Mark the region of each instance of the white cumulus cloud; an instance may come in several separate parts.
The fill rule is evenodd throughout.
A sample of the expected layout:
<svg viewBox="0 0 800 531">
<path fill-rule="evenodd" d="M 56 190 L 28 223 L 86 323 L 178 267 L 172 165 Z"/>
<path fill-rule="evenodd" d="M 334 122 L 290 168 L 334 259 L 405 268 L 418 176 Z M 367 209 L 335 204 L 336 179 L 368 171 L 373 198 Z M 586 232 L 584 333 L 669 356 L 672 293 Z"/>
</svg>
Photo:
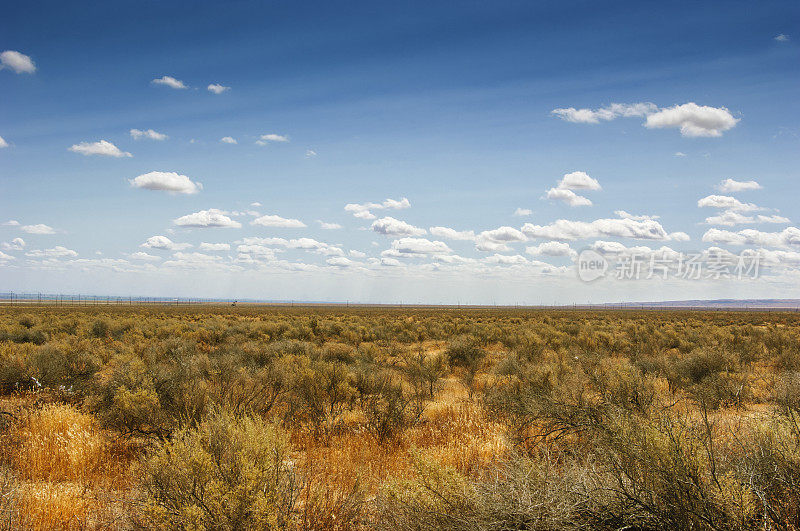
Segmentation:
<svg viewBox="0 0 800 531">
<path fill-rule="evenodd" d="M 659 108 L 651 103 L 615 104 L 596 109 L 583 108 L 579 109 L 573 107 L 553 109 L 552 114 L 566 121 L 577 123 L 597 124 L 602 121 L 608 121 L 623 117 L 646 117 L 644 126 L 651 129 L 658 128 L 678 128 L 683 136 L 690 137 L 720 137 L 722 133 L 736 126 L 739 120 L 733 117 L 726 107 L 701 106 L 693 102 L 687 103 L 666 108 Z"/>
<path fill-rule="evenodd" d="M 729 178 L 722 181 L 717 187 L 721 192 L 732 193 L 744 191 L 757 190 L 762 189 L 762 186 L 757 182 L 753 180 L 747 181 L 738 181 Z"/>
<path fill-rule="evenodd" d="M 450 248 L 443 242 L 439 241 L 432 241 L 425 238 L 404 237 L 393 241 L 391 245 L 391 249 L 383 252 L 382 255 L 389 257 L 411 256 L 418 255 L 447 254 L 452 252 Z"/>
<path fill-rule="evenodd" d="M 320 228 L 324 230 L 334 230 L 341 229 L 342 225 L 335 223 L 325 222 L 321 220 L 317 222 L 320 224 Z"/>
<path fill-rule="evenodd" d="M 166 134 L 160 133 L 152 129 L 143 130 L 135 129 L 131 129 L 130 134 L 133 139 L 138 140 L 143 138 L 146 139 L 161 141 L 168 139 L 168 137 Z"/>
<path fill-rule="evenodd" d="M 56 246 L 52 248 L 41 250 L 32 250 L 26 253 L 26 256 L 38 258 L 61 258 L 76 257 L 79 255 L 76 251 L 60 246 Z"/>
<path fill-rule="evenodd" d="M 33 74 L 36 70 L 36 66 L 30 57 L 17 51 L 7 50 L 0 53 L 0 70 L 5 68 L 13 70 L 16 74 L 25 73 Z"/>
<path fill-rule="evenodd" d="M 644 102 L 642 103 L 623 104 L 613 103 L 606 107 L 595 109 L 581 108 L 583 109 L 577 109 L 573 107 L 555 109 L 550 112 L 563 120 L 575 123 L 588 123 L 595 124 L 601 121 L 609 121 L 621 117 L 641 117 L 653 112 L 657 111 L 657 107 L 651 103 Z"/>
<path fill-rule="evenodd" d="M 736 232 L 718 229 L 710 229 L 702 236 L 702 241 L 706 242 L 722 244 L 759 246 L 784 248 L 800 246 L 800 229 L 793 227 L 788 227 L 780 232 L 764 232 L 753 229 L 747 229 Z"/>
<path fill-rule="evenodd" d="M 299 220 L 286 218 L 276 215 L 264 215 L 255 219 L 250 223 L 253 225 L 258 225 L 268 227 L 291 228 L 301 228 L 306 227 L 306 224 Z"/>
<path fill-rule="evenodd" d="M 561 201 L 572 207 L 585 206 L 591 206 L 592 204 L 591 200 L 583 196 L 577 194 L 571 190 L 558 188 L 552 188 L 547 191 L 546 196 L 548 199 Z"/>
<path fill-rule="evenodd" d="M 371 228 L 374 232 L 389 236 L 417 236 L 426 234 L 427 230 L 412 225 L 403 221 L 388 216 L 377 220 L 372 223 Z"/>
<path fill-rule="evenodd" d="M 515 210 L 513 214 L 514 216 L 523 217 L 531 215 L 533 213 L 531 209 L 527 209 L 519 207 Z"/>
<path fill-rule="evenodd" d="M 648 115 L 645 124 L 646 128 L 679 128 L 682 136 L 691 137 L 720 137 L 722 133 L 735 127 L 739 120 L 733 117 L 726 107 L 701 106 L 691 102 L 684 104 L 662 109 L 655 113 Z"/>
<path fill-rule="evenodd" d="M 4 242 L 0 245 L 0 249 L 7 251 L 18 251 L 23 250 L 27 243 L 21 238 L 18 237 L 11 240 L 11 242 Z"/>
<path fill-rule="evenodd" d="M 344 210 L 353 214 L 355 218 L 366 219 L 374 219 L 377 217 L 370 211 L 375 210 L 392 209 L 396 210 L 410 208 L 411 204 L 407 198 L 404 197 L 399 200 L 389 199 L 384 200 L 382 203 L 375 203 L 371 202 L 365 203 L 350 203 L 345 205 Z"/>
<path fill-rule="evenodd" d="M 227 136 L 220 138 L 220 142 L 230 144 L 238 144 L 237 140 L 232 137 L 228 136 Z"/>
<path fill-rule="evenodd" d="M 289 142 L 289 138 L 286 136 L 272 133 L 274 134 L 262 134 L 256 142 L 256 144 L 262 146 L 266 145 L 271 142 Z"/>
<path fill-rule="evenodd" d="M 449 227 L 436 226 L 428 228 L 431 235 L 442 238 L 452 240 L 457 240 L 472 241 L 476 238 L 474 231 L 457 231 Z"/>
<path fill-rule="evenodd" d="M 174 251 L 186 249 L 192 247 L 192 245 L 188 243 L 178 243 L 174 242 L 167 237 L 162 235 L 158 235 L 148 238 L 140 247 L 164 250 L 170 250 Z"/>
<path fill-rule="evenodd" d="M 1 136 L 0 137 L 0 149 L 9 147 L 9 145 L 7 141 Z"/>
<path fill-rule="evenodd" d="M 652 240 L 669 240 L 684 241 L 688 236 L 683 233 L 668 233 L 658 221 L 653 220 L 611 219 L 599 219 L 589 222 L 566 220 L 562 219 L 543 226 L 526 223 L 522 228 L 522 232 L 531 239 L 544 239 L 560 241 L 567 241 L 601 237 L 613 237 Z"/>
<path fill-rule="evenodd" d="M 230 90 L 230 86 L 224 86 L 220 84 L 210 84 L 206 87 L 208 91 L 218 95 Z"/>
<path fill-rule="evenodd" d="M 213 209 L 203 210 L 177 218 L 172 222 L 178 226 L 200 228 L 240 228 L 241 224 L 227 216 L 225 211 Z"/>
<path fill-rule="evenodd" d="M 68 149 L 73 152 L 88 156 L 91 155 L 99 155 L 119 158 L 126 157 L 132 157 L 131 153 L 122 151 L 114 144 L 105 140 L 101 140 L 97 142 L 83 142 L 73 145 Z"/>
<path fill-rule="evenodd" d="M 706 218 L 705 222 L 710 225 L 715 225 L 732 226 L 742 224 L 748 224 L 771 223 L 777 224 L 790 223 L 790 219 L 777 215 L 767 215 L 748 216 L 740 213 L 734 210 L 729 210 L 717 215 Z"/>
<path fill-rule="evenodd" d="M 535 256 L 552 256 L 556 257 L 561 256 L 567 256 L 572 257 L 577 256 L 577 252 L 572 249 L 567 243 L 554 241 L 548 241 L 535 246 L 530 246 L 526 247 L 526 253 Z"/>
<path fill-rule="evenodd" d="M 736 211 L 749 211 L 760 210 L 760 207 L 751 203 L 744 203 L 735 198 L 730 196 L 714 195 L 709 195 L 709 196 L 699 199 L 697 205 L 702 208 L 714 208 L 731 210 Z"/>
<path fill-rule="evenodd" d="M 194 194 L 199 192 L 202 188 L 202 184 L 198 182 L 193 182 L 189 177 L 173 172 L 153 171 L 128 180 L 133 187 L 151 190 L 185 194 Z"/>
<path fill-rule="evenodd" d="M 571 190 L 601 190 L 601 186 L 597 180 L 589 176 L 586 172 L 580 171 L 577 171 L 565 174 L 559 182 L 557 188 Z"/>
<path fill-rule="evenodd" d="M 56 233 L 55 229 L 45 224 L 36 224 L 32 225 L 26 225 L 21 227 L 22 231 L 30 234 L 43 235 L 50 235 Z"/>
<path fill-rule="evenodd" d="M 654 215 L 635 215 L 631 214 L 626 211 L 622 210 L 616 210 L 614 213 L 621 218 L 626 219 L 630 219 L 639 221 L 646 220 L 650 220 L 659 219 L 660 216 Z"/>
<path fill-rule="evenodd" d="M 575 171 L 564 175 L 559 181 L 557 186 L 548 190 L 546 196 L 548 199 L 561 201 L 573 207 L 584 206 L 592 206 L 592 201 L 585 197 L 577 194 L 572 190 L 601 190 L 601 186 L 597 180 L 589 176 L 586 172 L 580 171 Z"/>
<path fill-rule="evenodd" d="M 227 251 L 231 248 L 230 244 L 226 243 L 212 243 L 202 242 L 199 247 L 200 250 L 209 251 Z"/>
<path fill-rule="evenodd" d="M 171 76 L 164 75 L 160 78 L 154 79 L 150 82 L 154 84 L 167 86 L 174 89 L 186 89 L 188 88 L 183 81 L 181 81 Z"/>
</svg>

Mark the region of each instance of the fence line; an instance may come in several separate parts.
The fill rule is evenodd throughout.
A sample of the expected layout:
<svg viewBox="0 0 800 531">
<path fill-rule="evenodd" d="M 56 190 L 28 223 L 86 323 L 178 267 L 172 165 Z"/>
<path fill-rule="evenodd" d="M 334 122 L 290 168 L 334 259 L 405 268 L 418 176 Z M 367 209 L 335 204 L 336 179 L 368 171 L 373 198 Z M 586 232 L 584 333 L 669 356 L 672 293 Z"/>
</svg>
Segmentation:
<svg viewBox="0 0 800 531">
<path fill-rule="evenodd" d="M 557 310 L 561 311 L 570 310 L 596 311 L 600 310 L 641 311 L 726 311 L 730 312 L 745 311 L 768 312 L 800 312 L 800 304 L 794 305 L 745 304 L 728 306 L 723 304 L 691 305 L 642 304 L 624 303 L 549 305 L 532 305 L 524 304 L 502 305 L 472 305 L 390 304 L 371 304 L 324 302 L 254 301 L 240 301 L 246 304 L 268 304 L 310 306 L 381 307 L 461 309 L 465 310 L 476 309 Z M 236 305 L 237 301 L 228 299 L 120 296 L 71 294 L 54 294 L 6 292 L 0 294 L 0 306 L 30 306 L 37 305 L 60 306 L 123 306 L 127 305 L 176 306 L 215 304 Z"/>
<path fill-rule="evenodd" d="M 115 306 L 130 305 L 158 305 L 167 306 L 207 304 L 228 304 L 232 301 L 195 298 L 115 296 L 99 295 L 27 293 L 7 292 L 0 294 L 0 306 L 31 305 L 66 306 L 94 306 L 111 305 Z"/>
</svg>

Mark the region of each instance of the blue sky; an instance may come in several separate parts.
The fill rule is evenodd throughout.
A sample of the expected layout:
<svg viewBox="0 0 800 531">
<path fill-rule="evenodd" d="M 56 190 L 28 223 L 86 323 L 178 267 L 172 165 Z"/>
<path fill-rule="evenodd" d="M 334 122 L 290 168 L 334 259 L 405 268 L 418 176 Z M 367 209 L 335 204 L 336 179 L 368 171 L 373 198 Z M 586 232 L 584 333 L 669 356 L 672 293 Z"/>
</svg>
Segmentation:
<svg viewBox="0 0 800 531">
<path fill-rule="evenodd" d="M 7 7 L 0 22 L 0 219 L 0 290 L 378 302 L 564 303 L 687 298 L 799 297 L 800 233 L 796 201 L 800 160 L 799 5 L 795 2 L 619 2 L 609 6 L 593 2 L 347 2 L 197 2 L 110 2 L 79 9 L 61 2 L 32 2 Z M 721 255 L 734 262 L 744 252 L 759 254 L 759 278 L 678 278 L 679 254 L 701 254 L 706 265 Z M 613 270 L 627 260 L 648 262 L 657 252 L 675 262 L 675 279 L 620 279 Z M 609 275 L 588 284 L 577 277 L 578 254 L 589 248 L 609 262 Z"/>
</svg>

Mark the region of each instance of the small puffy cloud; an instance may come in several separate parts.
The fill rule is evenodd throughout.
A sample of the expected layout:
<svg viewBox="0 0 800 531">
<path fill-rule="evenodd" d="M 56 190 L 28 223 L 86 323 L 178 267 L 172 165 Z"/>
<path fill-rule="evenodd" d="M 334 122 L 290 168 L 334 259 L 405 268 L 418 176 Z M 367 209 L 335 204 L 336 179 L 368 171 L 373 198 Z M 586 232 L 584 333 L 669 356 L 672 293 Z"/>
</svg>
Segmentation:
<svg viewBox="0 0 800 531">
<path fill-rule="evenodd" d="M 289 138 L 287 136 L 276 134 L 262 134 L 256 142 L 256 144 L 262 146 L 266 145 L 271 142 L 289 142 Z"/>
<path fill-rule="evenodd" d="M 421 255 L 450 254 L 452 251 L 444 242 L 438 241 L 433 241 L 423 238 L 404 237 L 393 241 L 391 245 L 391 249 L 383 252 L 383 256 L 391 257 Z"/>
<path fill-rule="evenodd" d="M 572 249 L 567 243 L 554 241 L 548 241 L 535 246 L 526 247 L 526 253 L 535 256 L 551 256 L 555 257 L 562 256 L 567 256 L 572 257 L 577 256 L 577 252 Z"/>
<path fill-rule="evenodd" d="M 36 66 L 30 57 L 17 51 L 7 50 L 0 53 L 0 69 L 9 69 L 18 74 L 24 73 L 33 74 L 36 70 Z"/>
<path fill-rule="evenodd" d="M 32 250 L 24 254 L 29 257 L 40 258 L 62 258 L 77 257 L 78 253 L 73 250 L 60 246 L 56 246 L 52 248 L 41 250 Z"/>
<path fill-rule="evenodd" d="M 613 103 L 609 106 L 596 109 L 587 109 L 589 108 L 576 109 L 575 107 L 554 109 L 551 113 L 565 121 L 576 123 L 584 123 L 595 124 L 601 121 L 609 121 L 621 117 L 640 117 L 657 111 L 657 108 L 653 103 L 642 103 L 623 104 Z"/>
<path fill-rule="evenodd" d="M 262 206 L 262 204 L 261 203 L 256 201 L 251 203 L 250 206 L 255 207 L 257 208 Z"/>
<path fill-rule="evenodd" d="M 800 246 L 800 229 L 796 227 L 788 227 L 780 232 L 764 232 L 753 229 L 747 229 L 736 232 L 711 228 L 702 236 L 702 241 L 707 242 L 721 244 L 775 247 L 783 248 Z"/>
<path fill-rule="evenodd" d="M 388 216 L 377 220 L 372 223 L 371 228 L 374 232 L 389 236 L 419 236 L 427 233 L 426 229 L 414 226 L 403 221 Z"/>
<path fill-rule="evenodd" d="M 773 223 L 777 224 L 790 223 L 789 219 L 785 217 L 777 215 L 773 215 L 767 216 L 763 215 L 759 215 L 755 218 L 757 223 Z"/>
<path fill-rule="evenodd" d="M 635 255 L 641 257 L 646 257 L 666 259 L 678 259 L 681 254 L 667 246 L 663 246 L 658 249 L 653 249 L 647 246 L 633 246 L 629 247 L 619 242 L 613 241 L 596 241 L 591 245 L 591 249 L 603 255 Z"/>
<path fill-rule="evenodd" d="M 514 211 L 513 216 L 523 217 L 528 216 L 532 214 L 532 210 L 530 209 L 518 208 Z"/>
<path fill-rule="evenodd" d="M 0 137 L 0 149 L 9 147 L 9 145 L 5 139 L 1 136 Z"/>
<path fill-rule="evenodd" d="M 408 199 L 404 197 L 399 200 L 389 199 L 384 200 L 382 203 L 374 203 L 370 202 L 366 203 L 350 203 L 345 205 L 344 210 L 353 214 L 355 218 L 366 219 L 375 219 L 376 217 L 370 210 L 374 210 L 392 209 L 396 210 L 410 208 L 410 203 Z"/>
<path fill-rule="evenodd" d="M 241 224 L 227 216 L 224 211 L 213 209 L 203 210 L 177 218 L 173 222 L 176 226 L 201 228 L 240 228 Z"/>
<path fill-rule="evenodd" d="M 317 220 L 320 225 L 320 228 L 324 230 L 334 230 L 341 229 L 342 225 L 335 223 L 331 223 Z"/>
<path fill-rule="evenodd" d="M 739 120 L 733 117 L 726 107 L 719 107 L 701 106 L 691 102 L 684 104 L 662 109 L 655 113 L 648 115 L 645 124 L 646 128 L 679 128 L 682 136 L 691 137 L 720 137 L 722 133 L 735 127 Z"/>
<path fill-rule="evenodd" d="M 351 250 L 347 253 L 352 257 L 361 259 L 366 257 L 368 255 L 367 254 L 361 251 L 355 250 Z"/>
<path fill-rule="evenodd" d="M 559 181 L 557 186 L 548 190 L 546 196 L 548 199 L 561 201 L 573 207 L 584 206 L 591 206 L 592 202 L 586 197 L 577 194 L 572 190 L 602 190 L 598 181 L 582 171 L 575 171 L 564 175 Z"/>
<path fill-rule="evenodd" d="M 171 76 L 167 76 L 165 75 L 160 78 L 154 79 L 150 82 L 153 84 L 167 86 L 174 89 L 187 89 L 188 87 L 181 81 Z"/>
<path fill-rule="evenodd" d="M 315 151 L 311 150 L 307 150 L 305 154 L 305 157 L 308 158 L 312 158 L 317 156 L 317 154 Z"/>
<path fill-rule="evenodd" d="M 220 138 L 220 142 L 228 144 L 238 144 L 237 140 L 232 137 L 228 136 L 227 136 Z"/>
<path fill-rule="evenodd" d="M 761 210 L 757 205 L 750 203 L 743 203 L 735 198 L 730 196 L 714 195 L 710 195 L 700 199 L 697 204 L 699 208 L 713 208 L 737 211 L 748 211 Z"/>
<path fill-rule="evenodd" d="M 675 152 L 674 155 L 676 157 L 680 157 L 680 158 L 688 156 L 686 154 L 686 153 L 678 151 L 679 152 Z"/>
<path fill-rule="evenodd" d="M 577 171 L 565 174 L 559 182 L 557 188 L 571 190 L 601 190 L 601 186 L 597 180 L 589 176 L 586 172 L 580 171 Z"/>
<path fill-rule="evenodd" d="M 510 242 L 525 241 L 527 238 L 522 232 L 512 227 L 507 226 L 503 226 L 496 229 L 484 231 L 480 233 L 479 238 L 500 242 Z"/>
<path fill-rule="evenodd" d="M 143 261 L 157 261 L 162 259 L 157 256 L 151 255 L 145 252 L 140 251 L 138 252 L 132 253 L 128 255 L 130 259 L 134 260 Z"/>
<path fill-rule="evenodd" d="M 255 219 L 250 223 L 253 225 L 258 225 L 268 227 L 291 228 L 302 228 L 307 226 L 302 221 L 295 219 L 290 219 L 275 215 L 264 215 Z"/>
<path fill-rule="evenodd" d="M 652 220 L 659 219 L 660 216 L 654 215 L 653 216 L 647 215 L 634 215 L 627 212 L 623 210 L 616 210 L 614 213 L 621 218 L 635 220 L 639 221 L 646 220 Z"/>
<path fill-rule="evenodd" d="M 153 171 L 145 174 L 140 175 L 133 179 L 129 180 L 130 184 L 134 187 L 157 191 L 165 191 L 173 193 L 190 194 L 198 193 L 202 188 L 202 184 L 198 182 L 193 182 L 187 176 L 172 172 Z"/>
<path fill-rule="evenodd" d="M 786 42 L 790 41 L 790 37 L 788 35 L 784 34 L 781 33 L 774 37 L 774 40 L 778 42 Z"/>
<path fill-rule="evenodd" d="M 30 234 L 43 235 L 50 235 L 56 233 L 55 229 L 45 224 L 36 224 L 32 225 L 26 225 L 21 227 L 22 231 Z"/>
<path fill-rule="evenodd" d="M 126 157 L 132 157 L 131 153 L 122 151 L 114 144 L 105 140 L 101 140 L 97 142 L 83 142 L 73 145 L 68 150 L 74 152 L 87 156 L 92 155 L 99 155 L 119 158 Z"/>
<path fill-rule="evenodd" d="M 221 85 L 222 84 L 210 84 L 206 87 L 208 91 L 218 95 L 230 90 L 230 87 Z"/>
<path fill-rule="evenodd" d="M 483 239 L 479 237 L 476 240 L 476 244 L 475 246 L 476 250 L 484 252 L 503 252 L 510 251 L 511 247 L 505 243 L 501 242 L 493 241 L 487 239 Z"/>
<path fill-rule="evenodd" d="M 148 139 L 152 140 L 161 141 L 168 139 L 168 135 L 160 133 L 152 129 L 143 130 L 135 129 L 131 129 L 130 132 L 131 137 L 136 140 L 143 139 Z"/>
<path fill-rule="evenodd" d="M 0 245 L 0 249 L 7 251 L 19 251 L 23 250 L 27 243 L 21 238 L 18 237 L 11 240 L 11 242 L 4 242 Z"/>
<path fill-rule="evenodd" d="M 730 193 L 762 189 L 762 186 L 757 182 L 753 180 L 747 181 L 738 181 L 728 178 L 717 185 L 717 189 L 723 192 Z"/>
<path fill-rule="evenodd" d="M 733 117 L 727 108 L 721 107 L 700 106 L 692 102 L 661 109 L 651 103 L 615 104 L 597 109 L 577 109 L 573 107 L 554 109 L 552 114 L 568 122 L 596 124 L 602 121 L 609 121 L 621 117 L 646 117 L 644 126 L 650 129 L 659 128 L 679 128 L 683 136 L 690 137 L 719 137 L 724 132 L 734 127 L 740 121 Z"/>
<path fill-rule="evenodd" d="M 168 237 L 162 235 L 158 235 L 148 238 L 140 247 L 175 251 L 190 248 L 192 245 L 188 243 L 178 243 L 171 241 Z"/>
<path fill-rule="evenodd" d="M 236 250 L 242 253 L 241 246 L 256 246 L 257 248 L 267 246 L 277 246 L 289 249 L 297 249 L 316 252 L 316 253 L 326 255 L 336 255 L 340 256 L 345 254 L 342 249 L 333 245 L 310 238 L 287 239 L 274 237 L 269 238 L 251 237 L 247 237 L 235 243 L 243 244 Z"/>
<path fill-rule="evenodd" d="M 520 255 L 508 255 L 494 254 L 494 255 L 484 258 L 483 261 L 489 263 L 501 265 L 518 265 L 527 264 L 528 260 L 524 257 Z"/>
<path fill-rule="evenodd" d="M 472 231 L 457 231 L 451 228 L 438 226 L 428 228 L 431 235 L 442 238 L 452 240 L 458 240 L 471 241 L 475 239 L 475 233 Z"/>
<path fill-rule="evenodd" d="M 199 247 L 200 250 L 209 251 L 229 251 L 231 247 L 229 243 L 212 243 L 202 242 Z"/>
<path fill-rule="evenodd" d="M 613 237 L 652 240 L 678 240 L 683 241 L 685 234 L 681 233 L 668 233 L 659 222 L 653 220 L 611 219 L 599 219 L 589 222 L 567 220 L 561 219 L 544 226 L 527 223 L 523 225 L 522 232 L 531 239 L 544 239 L 560 241 L 567 241 L 601 237 Z"/>
<path fill-rule="evenodd" d="M 508 243 L 527 240 L 526 236 L 520 231 L 511 227 L 503 226 L 496 229 L 481 232 L 475 239 L 476 243 L 476 249 L 485 252 L 502 252 L 510 250 Z"/>
<path fill-rule="evenodd" d="M 238 246 L 236 250 L 238 254 L 237 261 L 244 262 L 252 262 L 258 260 L 265 260 L 270 261 L 275 259 L 276 250 L 270 247 L 258 244 L 243 244 Z"/>
<path fill-rule="evenodd" d="M 0 264 L 9 261 L 17 259 L 13 256 L 7 254 L 0 251 Z"/>
<path fill-rule="evenodd" d="M 572 190 L 557 188 L 552 188 L 547 191 L 546 197 L 549 199 L 562 201 L 572 207 L 585 206 L 591 206 L 592 204 L 591 200 L 583 196 L 576 194 Z"/>
<path fill-rule="evenodd" d="M 357 263 L 345 257 L 339 256 L 335 257 L 327 258 L 326 263 L 333 266 L 338 267 L 344 268 L 353 266 L 358 264 Z"/>
<path fill-rule="evenodd" d="M 779 224 L 790 223 L 790 219 L 777 215 L 764 216 L 766 215 L 750 216 L 742 214 L 734 210 L 729 210 L 717 215 L 706 218 L 705 222 L 710 225 L 732 226 L 742 224 L 749 224 L 770 223 Z"/>
<path fill-rule="evenodd" d="M 2 223 L 2 226 L 20 226 L 20 223 L 16 220 L 9 220 L 7 221 Z"/>
</svg>

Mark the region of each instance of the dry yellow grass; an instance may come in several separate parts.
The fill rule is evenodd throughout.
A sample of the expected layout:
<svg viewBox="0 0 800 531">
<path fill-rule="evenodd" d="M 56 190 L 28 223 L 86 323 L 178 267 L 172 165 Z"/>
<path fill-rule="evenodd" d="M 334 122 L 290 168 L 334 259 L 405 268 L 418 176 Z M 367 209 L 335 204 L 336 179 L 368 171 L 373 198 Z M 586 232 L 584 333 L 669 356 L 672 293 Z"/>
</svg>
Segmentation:
<svg viewBox="0 0 800 531">
<path fill-rule="evenodd" d="M 109 454 L 109 443 L 93 417 L 82 413 L 70 406 L 59 404 L 50 404 L 34 412 L 27 417 L 17 433 L 19 445 L 14 464 L 20 478 L 24 480 L 34 480 L 56 482 L 69 481 L 84 485 L 96 482 L 98 478 L 104 477 Z"/>
<path fill-rule="evenodd" d="M 15 474 L 14 482 L 5 494 L 10 499 L 6 509 L 11 528 L 28 529 L 107 529 L 114 526 L 115 514 L 119 514 L 124 492 L 134 481 L 127 468 L 128 456 L 113 451 L 111 439 L 100 429 L 95 418 L 65 404 L 49 404 L 26 415 L 11 432 L 10 439 L 14 447 L 10 461 Z"/>
</svg>

